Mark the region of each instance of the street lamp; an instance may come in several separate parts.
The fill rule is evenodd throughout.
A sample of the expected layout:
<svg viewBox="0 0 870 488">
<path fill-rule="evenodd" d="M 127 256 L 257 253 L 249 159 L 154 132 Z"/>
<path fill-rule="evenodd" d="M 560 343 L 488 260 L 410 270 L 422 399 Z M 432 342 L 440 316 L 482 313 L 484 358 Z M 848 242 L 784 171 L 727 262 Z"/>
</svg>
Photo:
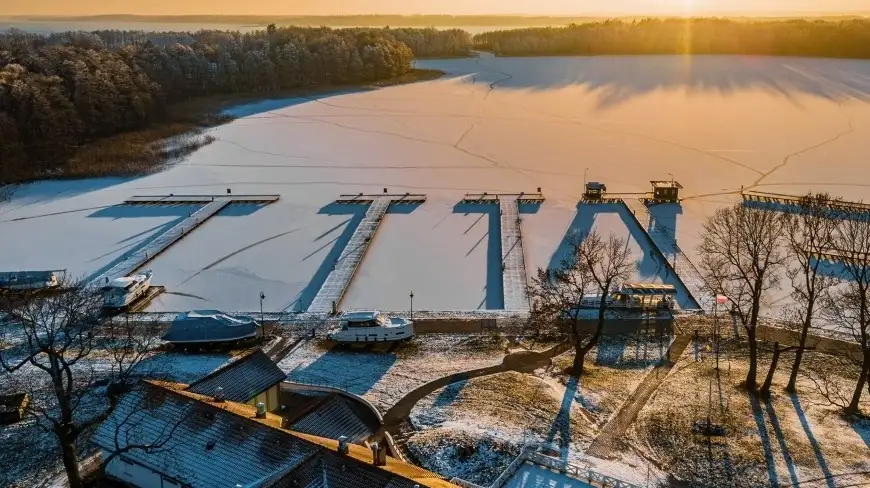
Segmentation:
<svg viewBox="0 0 870 488">
<path fill-rule="evenodd" d="M 264 318 L 263 304 L 264 298 L 265 300 L 265 295 L 263 291 L 261 291 L 260 294 L 260 301 L 261 317 L 261 321 L 263 328 L 263 336 L 265 339 L 266 335 L 266 326 Z"/>
<path fill-rule="evenodd" d="M 413 291 L 411 291 L 409 296 L 410 298 L 410 318 L 412 321 L 413 317 L 413 300 L 414 296 Z"/>
<path fill-rule="evenodd" d="M 584 170 L 584 178 L 583 176 L 584 182 L 584 189 L 587 182 L 587 174 L 589 169 L 587 166 Z"/>
</svg>

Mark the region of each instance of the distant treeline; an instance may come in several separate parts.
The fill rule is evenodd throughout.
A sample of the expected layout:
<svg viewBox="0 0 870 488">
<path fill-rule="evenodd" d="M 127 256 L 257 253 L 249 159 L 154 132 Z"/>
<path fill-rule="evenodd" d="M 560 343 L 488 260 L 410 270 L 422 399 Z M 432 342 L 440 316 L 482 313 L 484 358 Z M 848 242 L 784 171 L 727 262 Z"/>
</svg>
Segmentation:
<svg viewBox="0 0 870 488">
<path fill-rule="evenodd" d="M 714 18 L 701 18 L 687 19 L 673 18 L 669 19 L 648 19 L 630 22 L 617 20 L 572 25 L 561 28 L 532 28 L 483 33 L 474 37 L 476 47 L 502 55 L 517 56 L 538 55 L 674 54 L 732 54 L 856 58 L 870 58 L 870 20 L 826 21 L 819 20 L 759 21 L 746 22 Z"/>
<path fill-rule="evenodd" d="M 236 24 L 262 26 L 273 23 L 279 25 L 350 27 L 363 26 L 451 27 L 487 26 L 504 27 L 562 26 L 574 23 L 597 22 L 615 18 L 611 16 L 548 16 L 516 15 L 393 15 L 389 14 L 272 16 L 256 15 L 147 15 L 113 14 L 111 15 L 77 16 L 14 16 L 13 20 L 48 22 L 107 22 L 180 23 L 209 24 Z M 742 20 L 788 20 L 802 18 L 833 20 L 845 20 L 865 17 L 870 15 L 870 11 L 845 14 L 820 15 L 813 13 L 773 16 L 750 16 L 728 15 L 727 18 Z M 617 19 L 630 21 L 651 17 L 648 15 L 626 15 Z"/>
<path fill-rule="evenodd" d="M 145 127 L 164 117 L 170 104 L 204 95 L 265 92 L 299 87 L 360 83 L 394 78 L 412 70 L 413 54 L 409 44 L 422 53 L 452 55 L 467 51 L 471 38 L 463 32 L 403 29 L 393 31 L 381 29 L 271 28 L 253 33 L 202 31 L 195 33 L 152 33 L 116 31 L 70 32 L 45 36 L 13 31 L 0 35 L 0 184 L 40 176 L 67 174 L 70 159 L 80 147 L 98 139 Z"/>
</svg>

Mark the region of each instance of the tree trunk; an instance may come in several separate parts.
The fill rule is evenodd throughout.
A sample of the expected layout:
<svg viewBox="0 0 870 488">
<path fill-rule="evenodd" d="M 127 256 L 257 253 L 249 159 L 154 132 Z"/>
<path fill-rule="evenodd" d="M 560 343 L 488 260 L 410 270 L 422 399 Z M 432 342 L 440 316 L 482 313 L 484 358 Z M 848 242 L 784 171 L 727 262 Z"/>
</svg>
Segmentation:
<svg viewBox="0 0 870 488">
<path fill-rule="evenodd" d="M 63 465 L 68 479 L 70 488 L 81 488 L 83 484 L 77 457 L 77 451 L 74 440 L 64 439 L 59 436 L 58 441 L 61 449 Z"/>
<path fill-rule="evenodd" d="M 856 414 L 860 412 L 859 404 L 867 378 L 870 373 L 870 351 L 865 350 L 864 355 L 861 375 L 856 385 L 851 401 L 846 410 L 846 413 L 851 414 Z"/>
<path fill-rule="evenodd" d="M 583 372 L 584 367 L 584 363 L 586 352 L 583 347 L 580 346 L 580 341 L 578 340 L 575 344 L 575 353 L 572 370 L 572 376 L 579 377 Z"/>
<path fill-rule="evenodd" d="M 779 359 L 781 352 L 777 341 L 774 346 L 774 350 L 772 359 L 768 373 L 762 386 L 759 392 L 759 396 L 765 399 L 769 399 L 771 387 L 774 375 Z"/>
<path fill-rule="evenodd" d="M 806 344 L 810 324 L 811 320 L 807 318 L 804 323 L 801 332 L 798 348 L 796 351 L 795 358 L 791 371 L 789 381 L 785 389 L 788 393 L 797 393 L 796 384 L 797 378 L 799 373 L 803 354 Z"/>
<path fill-rule="evenodd" d="M 745 383 L 746 388 L 751 392 L 754 392 L 757 385 L 757 353 L 756 330 L 755 326 L 746 326 L 749 344 L 749 367 L 746 378 Z"/>
</svg>

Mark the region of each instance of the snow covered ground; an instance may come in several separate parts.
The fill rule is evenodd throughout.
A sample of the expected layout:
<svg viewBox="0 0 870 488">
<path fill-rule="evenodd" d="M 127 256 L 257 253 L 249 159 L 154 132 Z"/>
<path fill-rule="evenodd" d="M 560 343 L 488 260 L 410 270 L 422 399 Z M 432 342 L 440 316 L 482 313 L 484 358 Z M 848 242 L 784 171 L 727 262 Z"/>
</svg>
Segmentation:
<svg viewBox="0 0 870 488">
<path fill-rule="evenodd" d="M 557 357 L 552 368 L 538 370 L 531 374 L 506 372 L 455 383 L 435 391 L 418 402 L 411 412 L 410 421 L 415 430 L 407 436 L 407 451 L 423 466 L 448 477 L 457 477 L 488 487 L 509 465 L 524 446 L 550 450 L 560 459 L 626 481 L 637 483 L 646 473 L 646 464 L 634 457 L 615 463 L 591 458 L 583 454 L 600 429 L 619 408 L 667 349 L 667 337 L 660 346 L 655 337 L 608 337 L 589 353 L 586 373 L 578 380 L 562 374 L 562 368 L 571 366 L 571 353 Z M 550 486 L 542 479 L 531 477 L 519 482 L 518 486 Z M 545 480 L 552 483 L 560 478 Z"/>
<path fill-rule="evenodd" d="M 870 65 L 868 61 L 716 56 L 680 57 L 496 58 L 486 55 L 478 59 L 424 61 L 417 65 L 449 72 L 443 80 L 308 99 L 274 100 L 237 108 L 242 118 L 208 132 L 218 140 L 167 171 L 141 178 L 37 183 L 19 189 L 11 202 L 0 206 L 0 270 L 65 268 L 77 276 L 93 274 L 189 212 L 186 207 L 113 207 L 132 194 L 205 193 L 278 193 L 282 200 L 265 208 L 229 207 L 151 263 L 157 284 L 166 285 L 168 293 L 153 302 L 152 310 L 180 310 L 205 307 L 258 311 L 260 290 L 266 292 L 266 311 L 303 310 L 323 281 L 359 215 L 352 209 L 329 205 L 340 193 L 404 191 L 428 193 L 428 202 L 410 213 L 388 215 L 347 295 L 347 308 L 403 308 L 411 289 L 423 309 L 498 308 L 489 242 L 490 216 L 454 210 L 465 192 L 533 192 L 540 186 L 548 199 L 537 214 L 525 215 L 523 226 L 529 270 L 552 263 L 567 229 L 590 226 L 632 237 L 640 279 L 667 281 L 658 264 L 641 249 L 646 246 L 615 212 L 575 215 L 584 179 L 603 181 L 611 192 L 647 191 L 649 180 L 674 177 L 686 187 L 681 211 L 671 216 L 681 248 L 694 255 L 704 218 L 719 207 L 735 202 L 741 187 L 788 193 L 825 190 L 852 200 L 868 197 L 866 156 L 870 151 Z"/>
<path fill-rule="evenodd" d="M 324 342 L 317 340 L 304 342 L 279 363 L 279 367 L 288 374 L 288 380 L 296 382 L 341 388 L 363 397 L 384 412 L 411 390 L 432 380 L 454 373 L 500 364 L 505 354 L 505 343 L 501 338 L 487 335 L 465 335 L 431 334 L 417 336 L 410 342 L 402 345 L 393 352 L 366 351 L 351 349 L 328 348 Z"/>
</svg>

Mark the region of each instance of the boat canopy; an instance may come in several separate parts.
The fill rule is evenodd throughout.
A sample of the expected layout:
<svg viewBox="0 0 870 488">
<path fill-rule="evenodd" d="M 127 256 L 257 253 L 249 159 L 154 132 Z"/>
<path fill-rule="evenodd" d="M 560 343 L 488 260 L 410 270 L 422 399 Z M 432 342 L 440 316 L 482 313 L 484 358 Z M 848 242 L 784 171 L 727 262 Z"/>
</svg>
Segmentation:
<svg viewBox="0 0 870 488">
<path fill-rule="evenodd" d="M 163 336 L 163 340 L 172 343 L 213 343 L 228 342 L 256 337 L 258 324 L 253 318 L 245 316 L 232 316 L 216 310 L 200 310 L 186 312 L 179 314 Z"/>
<path fill-rule="evenodd" d="M 629 283 L 622 287 L 621 292 L 632 295 L 653 295 L 657 296 L 664 295 L 677 295 L 677 290 L 673 285 L 657 284 Z"/>
</svg>

